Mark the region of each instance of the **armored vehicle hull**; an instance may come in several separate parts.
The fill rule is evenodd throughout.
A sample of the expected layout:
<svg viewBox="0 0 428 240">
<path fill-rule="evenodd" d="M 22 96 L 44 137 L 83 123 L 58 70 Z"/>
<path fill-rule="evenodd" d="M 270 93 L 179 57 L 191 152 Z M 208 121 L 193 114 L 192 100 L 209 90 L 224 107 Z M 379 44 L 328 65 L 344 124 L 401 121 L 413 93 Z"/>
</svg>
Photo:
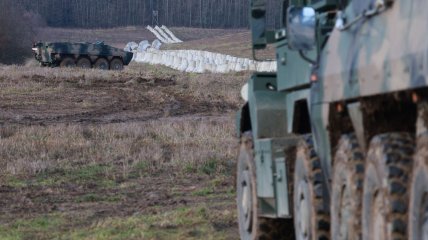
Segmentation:
<svg viewBox="0 0 428 240">
<path fill-rule="evenodd" d="M 428 2 L 417 0 L 285 0 L 283 8 L 283 28 L 273 31 L 266 30 L 266 0 L 251 0 L 251 24 L 254 49 L 262 49 L 268 44 L 276 44 L 278 70 L 276 74 L 255 73 L 248 82 L 247 90 L 243 93 L 246 103 L 238 113 L 237 128 L 241 143 L 237 166 L 237 194 L 238 216 L 241 239 L 352 239 L 377 239 L 381 240 L 404 239 L 428 239 L 428 42 L 426 38 L 428 16 L 423 12 L 428 6 Z"/>
<path fill-rule="evenodd" d="M 97 43 L 93 44 L 89 43 L 73 43 L 63 42 L 41 43 L 41 42 L 34 45 L 33 49 L 36 61 L 39 61 L 42 66 L 59 67 L 71 67 L 90 68 L 94 68 L 106 70 L 110 69 L 113 70 L 122 70 L 124 66 L 128 65 L 131 61 L 134 53 L 124 51 L 120 49 L 109 46 L 102 43 Z"/>
</svg>

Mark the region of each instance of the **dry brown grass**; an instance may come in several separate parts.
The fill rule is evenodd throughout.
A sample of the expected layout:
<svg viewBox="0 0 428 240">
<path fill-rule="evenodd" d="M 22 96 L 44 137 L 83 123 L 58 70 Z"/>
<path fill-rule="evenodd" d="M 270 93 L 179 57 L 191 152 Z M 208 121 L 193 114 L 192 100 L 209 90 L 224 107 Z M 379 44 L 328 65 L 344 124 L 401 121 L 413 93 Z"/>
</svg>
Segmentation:
<svg viewBox="0 0 428 240">
<path fill-rule="evenodd" d="M 99 126 L 93 125 L 79 125 L 31 126 L 19 126 L 3 128 L 2 137 L 0 141 L 0 175 L 24 175 L 31 176 L 50 171 L 64 170 L 69 171 L 87 165 L 101 165 L 116 166 L 113 174 L 118 172 L 126 176 L 138 165 L 145 166 L 148 173 L 158 171 L 162 169 L 170 169 L 177 173 L 200 170 L 210 162 L 215 162 L 216 166 L 212 173 L 224 172 L 230 164 L 229 160 L 233 158 L 235 151 L 235 142 L 233 136 L 233 120 L 229 118 L 192 118 L 185 119 L 166 119 L 141 123 L 108 124 Z"/>
<path fill-rule="evenodd" d="M 48 239 L 77 233 L 75 239 L 90 239 L 98 234 L 111 237 L 124 234 L 123 239 L 130 239 L 121 223 L 133 219 L 136 213 L 141 214 L 136 220 L 157 219 L 165 222 L 164 213 L 179 214 L 182 208 L 192 213 L 190 222 L 176 224 L 177 232 L 165 234 L 165 226 L 132 228 L 132 234 L 153 234 L 158 239 L 169 239 L 176 234 L 193 238 L 187 232 L 196 225 L 212 236 L 236 237 L 233 197 L 231 186 L 237 142 L 234 135 L 234 112 L 242 103 L 239 92 L 241 86 L 248 77 L 248 73 L 222 75 L 218 74 L 184 74 L 167 68 L 133 64 L 122 72 L 70 69 L 56 69 L 28 66 L 0 66 L 0 195 L 0 212 L 4 213 L 0 218 L 0 236 Z M 121 227 L 115 232 L 101 233 L 111 225 L 116 228 L 116 222 Z M 204 216 L 214 220 L 202 220 L 192 212 L 198 213 L 203 208 Z M 53 230 L 50 225 L 39 225 L 40 222 L 55 222 Z M 115 223 L 99 226 L 113 217 Z M 228 222 L 217 229 L 218 222 Z"/>
<path fill-rule="evenodd" d="M 203 229 L 202 233 L 220 239 L 234 239 L 237 235 L 233 188 L 233 174 L 237 143 L 234 128 L 234 113 L 242 103 L 239 90 L 251 73 L 211 74 L 189 74 L 158 66 L 131 64 L 122 72 L 76 69 L 40 68 L 30 61 L 24 66 L 10 66 L 0 65 L 0 196 L 0 237 L 49 239 L 71 236 L 75 239 L 113 238 L 122 239 L 141 239 L 135 236 L 150 236 L 154 239 L 198 239 L 194 229 Z M 222 46 L 223 42 L 211 46 L 226 49 L 237 45 Z M 157 222 L 168 222 L 164 226 Z"/>
<path fill-rule="evenodd" d="M 0 66 L 0 111 L 4 124 L 0 127 L 0 174 L 35 174 L 60 167 L 67 168 L 78 167 L 85 164 L 105 163 L 122 164 L 124 174 L 128 171 L 127 166 L 145 161 L 150 169 L 172 167 L 180 170 L 199 166 L 209 159 L 223 161 L 232 158 L 233 126 L 233 112 L 242 103 L 239 92 L 240 87 L 247 78 L 247 74 L 186 74 L 165 68 L 134 64 L 121 72 L 91 70 L 48 68 L 21 66 Z M 131 116 L 154 111 L 161 111 L 161 113 L 137 123 Z M 84 121 L 84 125 L 77 124 L 80 114 L 93 111 L 98 114 L 92 116 L 94 121 Z M 127 107 L 130 111 L 117 108 L 108 109 L 112 101 L 122 102 L 120 106 L 125 106 L 123 101 L 127 101 Z M 174 83 L 163 86 L 163 82 L 149 82 L 154 79 L 173 79 Z M 122 95 L 115 98 L 108 92 L 115 89 Z M 21 124 L 32 125 L 32 121 L 38 126 L 21 126 Z M 123 124 L 108 124 L 119 121 Z M 107 110 L 97 113 L 100 108 Z M 100 126 L 98 122 L 107 124 Z M 63 119 L 57 121 L 51 119 Z"/>
</svg>

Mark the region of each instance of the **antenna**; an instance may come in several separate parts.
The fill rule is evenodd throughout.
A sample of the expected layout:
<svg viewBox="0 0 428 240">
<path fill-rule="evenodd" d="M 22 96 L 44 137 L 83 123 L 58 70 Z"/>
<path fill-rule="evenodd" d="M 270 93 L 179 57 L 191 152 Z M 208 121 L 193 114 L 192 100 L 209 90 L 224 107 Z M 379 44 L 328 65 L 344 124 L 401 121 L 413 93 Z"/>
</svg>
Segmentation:
<svg viewBox="0 0 428 240">
<path fill-rule="evenodd" d="M 156 26 L 159 25 L 158 16 L 159 16 L 159 12 L 157 10 L 153 10 L 152 13 L 152 26 Z"/>
<path fill-rule="evenodd" d="M 158 5 L 156 0 L 150 0 L 150 7 L 152 11 L 152 26 L 156 26 L 159 25 L 159 16 Z"/>
</svg>

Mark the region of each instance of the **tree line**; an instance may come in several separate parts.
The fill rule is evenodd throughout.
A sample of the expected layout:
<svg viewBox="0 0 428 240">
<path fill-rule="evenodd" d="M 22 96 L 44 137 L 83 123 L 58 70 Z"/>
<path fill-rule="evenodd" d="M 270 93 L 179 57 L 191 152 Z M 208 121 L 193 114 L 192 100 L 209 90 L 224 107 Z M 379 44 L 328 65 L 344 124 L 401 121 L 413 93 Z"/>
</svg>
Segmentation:
<svg viewBox="0 0 428 240">
<path fill-rule="evenodd" d="M 58 27 L 89 28 L 105 28 L 136 25 L 153 25 L 153 11 L 158 11 L 158 21 L 159 25 L 187 27 L 216 28 L 245 28 L 249 26 L 248 20 L 249 8 L 249 0 L 1 0 L 23 8 L 27 11 L 39 14 L 46 22 L 47 26 Z M 280 25 L 281 9 L 278 7 L 281 0 L 267 0 L 268 4 L 268 25 L 272 27 Z"/>
</svg>

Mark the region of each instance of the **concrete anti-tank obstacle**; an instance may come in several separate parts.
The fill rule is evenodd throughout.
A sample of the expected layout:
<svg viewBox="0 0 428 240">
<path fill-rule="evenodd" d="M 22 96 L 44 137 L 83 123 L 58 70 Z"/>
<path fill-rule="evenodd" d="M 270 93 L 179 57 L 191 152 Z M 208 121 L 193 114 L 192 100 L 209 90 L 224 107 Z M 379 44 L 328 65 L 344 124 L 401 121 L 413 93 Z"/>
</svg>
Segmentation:
<svg viewBox="0 0 428 240">
<path fill-rule="evenodd" d="M 187 72 L 203 73 L 204 72 L 212 72 L 225 73 L 239 71 L 252 71 L 271 72 L 276 70 L 276 61 L 262 62 L 258 62 L 245 58 L 239 58 L 228 55 L 224 55 L 205 51 L 187 50 L 167 50 L 163 51 L 150 48 L 143 52 L 137 52 L 135 59 L 136 62 L 145 62 L 151 64 L 160 64 L 180 71 Z"/>
<path fill-rule="evenodd" d="M 183 42 L 183 41 L 176 37 L 176 35 L 165 26 L 163 24 L 161 27 L 171 38 L 175 43 L 179 43 Z"/>
<path fill-rule="evenodd" d="M 168 43 L 168 41 L 162 37 L 159 33 L 150 26 L 147 26 L 146 28 L 155 35 L 157 39 L 163 43 Z"/>
<path fill-rule="evenodd" d="M 157 39 L 161 41 L 162 43 L 169 44 L 178 43 L 183 42 L 175 36 L 166 26 L 158 27 L 160 26 L 155 26 L 154 28 L 149 25 L 146 28 L 155 35 Z"/>
<path fill-rule="evenodd" d="M 153 41 L 151 47 L 154 49 L 159 50 L 162 44 L 159 40 L 158 41 L 157 39 Z"/>
<path fill-rule="evenodd" d="M 137 43 L 133 42 L 129 42 L 129 44 L 128 42 L 124 49 L 124 51 L 131 52 L 135 51 L 135 49 L 136 51 L 139 45 Z"/>
<path fill-rule="evenodd" d="M 170 36 L 163 31 L 159 26 L 155 26 L 154 29 L 155 30 L 168 42 L 166 43 L 175 43 L 175 41 L 174 40 L 170 38 Z"/>
<path fill-rule="evenodd" d="M 138 44 L 137 52 L 143 52 L 147 50 L 147 49 L 151 47 L 150 43 L 146 40 L 142 41 Z"/>
</svg>

